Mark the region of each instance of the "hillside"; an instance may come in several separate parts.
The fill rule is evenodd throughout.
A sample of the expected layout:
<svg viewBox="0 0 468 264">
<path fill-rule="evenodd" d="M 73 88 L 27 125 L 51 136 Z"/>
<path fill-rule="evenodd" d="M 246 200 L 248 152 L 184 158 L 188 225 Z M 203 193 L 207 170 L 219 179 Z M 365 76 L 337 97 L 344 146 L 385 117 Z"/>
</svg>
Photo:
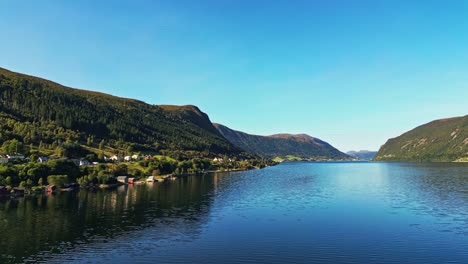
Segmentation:
<svg viewBox="0 0 468 264">
<path fill-rule="evenodd" d="M 349 156 L 362 160 L 370 160 L 374 158 L 377 153 L 377 151 L 360 150 L 361 151 L 349 151 L 345 153 L 349 155 Z"/>
<path fill-rule="evenodd" d="M 395 138 L 389 139 L 380 149 L 374 160 L 383 161 L 452 161 L 468 159 L 468 114 L 467 116 L 436 120 L 418 127 Z"/>
<path fill-rule="evenodd" d="M 88 147 L 88 149 L 109 148 L 124 152 L 129 150 L 134 151 L 149 151 L 158 152 L 165 151 L 171 153 L 183 152 L 206 157 L 222 154 L 228 154 L 237 155 L 242 151 L 233 145 L 222 136 L 212 124 L 207 115 L 194 106 L 183 106 L 151 105 L 137 100 L 122 98 L 101 93 L 70 88 L 44 79 L 17 73 L 0 68 L 0 145 L 14 141 L 19 143 L 22 149 L 34 148 L 52 150 L 65 144 L 75 144 Z"/>
<path fill-rule="evenodd" d="M 296 135 L 286 134 L 279 134 L 268 136 L 253 135 L 231 129 L 225 126 L 218 124 L 214 124 L 220 133 L 232 143 L 242 149 L 260 156 L 270 158 L 291 156 L 303 159 L 346 159 L 350 157 L 341 152 L 326 142 L 316 138 L 303 134 Z"/>
</svg>

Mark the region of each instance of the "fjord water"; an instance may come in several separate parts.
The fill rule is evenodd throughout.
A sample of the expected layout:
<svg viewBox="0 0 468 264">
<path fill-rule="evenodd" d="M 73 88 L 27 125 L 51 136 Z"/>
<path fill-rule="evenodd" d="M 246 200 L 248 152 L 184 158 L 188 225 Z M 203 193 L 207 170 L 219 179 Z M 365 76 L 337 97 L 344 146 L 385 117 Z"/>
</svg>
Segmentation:
<svg viewBox="0 0 468 264">
<path fill-rule="evenodd" d="M 82 191 L 49 196 L 43 195 L 0 201 L 0 262 L 47 262 L 134 263 L 145 262 L 260 263 L 448 263 L 468 263 L 468 165 L 448 163 L 286 163 L 260 170 L 186 177 L 172 182 L 120 187 L 109 191 Z"/>
</svg>

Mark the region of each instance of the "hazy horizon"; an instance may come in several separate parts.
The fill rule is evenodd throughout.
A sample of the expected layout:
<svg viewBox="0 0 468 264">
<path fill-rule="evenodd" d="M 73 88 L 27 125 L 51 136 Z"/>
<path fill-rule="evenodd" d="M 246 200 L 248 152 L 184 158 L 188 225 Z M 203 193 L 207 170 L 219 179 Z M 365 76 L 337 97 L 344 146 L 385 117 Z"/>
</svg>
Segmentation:
<svg viewBox="0 0 468 264">
<path fill-rule="evenodd" d="M 0 3 L 0 25 L 3 39 L 0 43 L 0 67 L 54 81 L 66 86 L 108 93 L 118 96 L 133 98 L 152 104 L 196 105 L 209 116 L 212 121 L 249 134 L 268 135 L 280 133 L 306 134 L 325 140 L 343 152 L 351 150 L 376 150 L 389 139 L 435 119 L 466 115 L 467 82 L 465 61 L 468 57 L 468 49 L 465 44 L 468 34 L 466 18 L 468 2 L 452 1 L 450 6 L 441 1 L 422 2 L 390 1 L 381 2 L 357 1 L 351 3 L 311 1 L 205 1 L 198 3 L 187 1 L 140 1 L 136 3 L 113 3 L 46 1 L 37 2 L 8 0 Z"/>
</svg>

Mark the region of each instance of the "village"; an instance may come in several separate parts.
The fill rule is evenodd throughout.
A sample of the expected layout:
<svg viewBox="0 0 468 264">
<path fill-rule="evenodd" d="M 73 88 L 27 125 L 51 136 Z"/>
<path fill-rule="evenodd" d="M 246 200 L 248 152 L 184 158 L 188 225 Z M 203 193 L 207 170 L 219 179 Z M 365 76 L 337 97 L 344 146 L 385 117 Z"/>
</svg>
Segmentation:
<svg viewBox="0 0 468 264">
<path fill-rule="evenodd" d="M 156 155 L 145 155 L 137 154 L 122 156 L 115 155 L 109 156 L 104 155 L 102 159 L 98 161 L 85 158 L 77 158 L 73 159 L 42 155 L 35 157 L 29 157 L 19 154 L 1 154 L 0 159 L 0 197 L 19 197 L 29 194 L 38 194 L 42 193 L 51 194 L 58 192 L 74 191 L 81 188 L 102 189 L 109 189 L 124 185 L 144 184 L 158 182 L 169 182 L 174 180 L 178 177 L 205 173 L 254 169 L 266 166 L 262 161 L 250 160 L 238 160 L 229 157 L 195 158 L 190 160 L 178 161 L 166 156 Z M 18 177 L 13 177 L 7 173 L 2 173 L 2 170 L 14 175 L 14 168 Z"/>
</svg>

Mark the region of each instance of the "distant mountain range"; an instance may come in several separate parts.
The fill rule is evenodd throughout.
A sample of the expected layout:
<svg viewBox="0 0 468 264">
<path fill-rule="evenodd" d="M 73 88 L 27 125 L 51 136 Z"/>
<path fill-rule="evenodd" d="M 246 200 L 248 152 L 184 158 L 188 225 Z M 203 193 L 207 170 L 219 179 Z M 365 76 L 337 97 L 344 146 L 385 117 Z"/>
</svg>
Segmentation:
<svg viewBox="0 0 468 264">
<path fill-rule="evenodd" d="M 374 160 L 381 161 L 468 161 L 468 115 L 462 117 L 458 117 L 436 120 L 418 127 L 395 138 L 389 139 L 379 150 Z"/>
<path fill-rule="evenodd" d="M 220 124 L 213 124 L 223 136 L 236 146 L 246 151 L 263 157 L 272 158 L 279 157 L 293 159 L 350 159 L 349 156 L 341 152 L 328 143 L 319 139 L 310 136 L 305 134 L 291 135 L 293 134 L 278 134 L 267 136 L 253 135 L 231 129 Z"/>
<path fill-rule="evenodd" d="M 346 152 L 346 154 L 352 157 L 362 160 L 372 160 L 375 156 L 377 153 L 377 151 L 359 150 L 361 151 L 352 151 Z"/>
</svg>

